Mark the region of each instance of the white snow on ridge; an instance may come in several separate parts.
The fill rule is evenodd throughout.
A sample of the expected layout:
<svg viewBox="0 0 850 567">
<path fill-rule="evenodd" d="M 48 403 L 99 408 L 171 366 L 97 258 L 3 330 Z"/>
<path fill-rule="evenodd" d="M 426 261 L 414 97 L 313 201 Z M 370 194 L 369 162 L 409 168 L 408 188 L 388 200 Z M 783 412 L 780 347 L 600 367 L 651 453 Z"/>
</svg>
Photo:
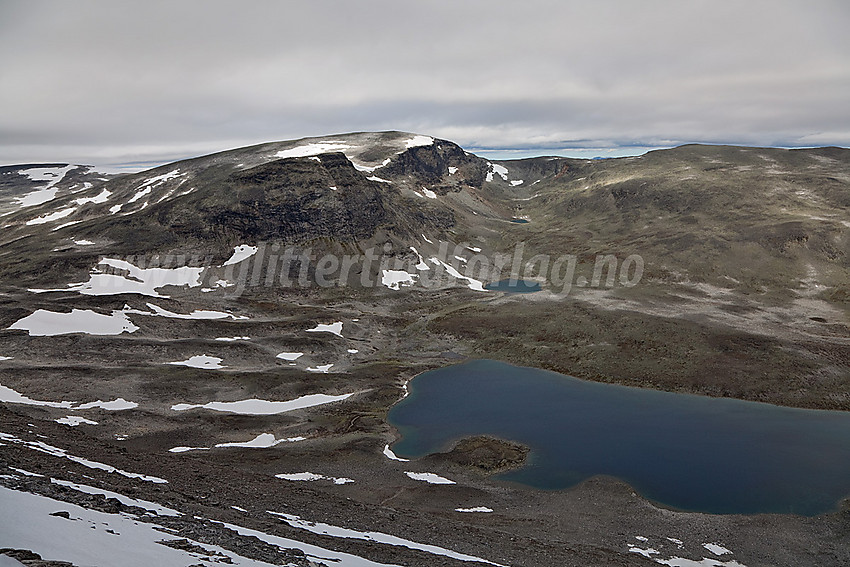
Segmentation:
<svg viewBox="0 0 850 567">
<path fill-rule="evenodd" d="M 326 332 L 334 334 L 342 338 L 342 333 L 343 321 L 339 321 L 331 324 L 317 324 L 317 326 L 313 328 L 305 330 L 307 332 Z"/>
<path fill-rule="evenodd" d="M 228 342 L 245 341 L 252 339 L 250 336 L 236 336 L 234 337 L 218 337 L 213 340 L 224 342 Z"/>
<path fill-rule="evenodd" d="M 358 171 L 373 173 L 377 169 L 384 167 L 391 162 L 391 158 L 386 158 L 384 161 L 377 165 L 373 166 L 365 166 L 357 163 L 351 162 Z"/>
<path fill-rule="evenodd" d="M 334 364 L 330 363 L 332 364 L 318 365 L 315 367 L 309 367 L 305 370 L 309 372 L 320 373 L 329 373 L 330 369 Z"/>
<path fill-rule="evenodd" d="M 437 194 L 433 191 L 423 187 L 422 192 L 426 198 L 435 199 L 437 198 Z"/>
<path fill-rule="evenodd" d="M 414 137 L 406 141 L 405 145 L 406 149 L 415 148 L 413 147 L 429 146 L 434 144 L 435 139 L 429 136 L 419 135 L 415 135 Z"/>
<path fill-rule="evenodd" d="M 89 310 L 74 309 L 69 313 L 60 313 L 39 309 L 32 314 L 19 320 L 11 325 L 9 329 L 27 330 L 30 336 L 51 336 L 76 333 L 83 333 L 93 335 L 118 335 L 125 332 L 132 333 L 139 329 L 128 318 L 126 314 L 120 311 L 113 311 L 111 315 L 105 315 Z"/>
<path fill-rule="evenodd" d="M 421 473 L 406 471 L 405 474 L 411 479 L 424 482 L 431 484 L 450 485 L 457 484 L 453 481 L 432 473 Z"/>
<path fill-rule="evenodd" d="M 396 290 L 400 290 L 401 287 L 408 287 L 414 285 L 418 276 L 402 270 L 382 270 L 382 277 L 381 284 L 391 289 Z"/>
<path fill-rule="evenodd" d="M 333 152 L 339 152 L 353 147 L 348 144 L 340 142 L 326 142 L 316 142 L 297 147 L 287 150 L 283 150 L 276 153 L 274 157 L 281 158 L 308 157 Z"/>
<path fill-rule="evenodd" d="M 12 357 L 4 356 L 0 356 L 0 361 L 10 360 L 14 358 Z"/>
<path fill-rule="evenodd" d="M 79 239 L 81 240 L 74 240 L 74 244 L 78 246 L 88 246 L 96 244 L 92 241 L 84 239 Z"/>
<path fill-rule="evenodd" d="M 75 199 L 73 202 L 80 206 L 90 203 L 95 204 L 101 204 L 107 201 L 112 192 L 104 188 L 99 194 L 93 197 L 88 197 Z"/>
<path fill-rule="evenodd" d="M 457 167 L 449 166 L 448 169 L 448 173 L 449 175 L 453 175 L 457 173 L 458 169 Z"/>
<path fill-rule="evenodd" d="M 217 357 L 205 355 L 195 355 L 186 360 L 182 361 L 169 362 L 170 365 L 179 365 L 196 368 L 207 369 L 223 369 L 227 367 L 221 365 L 222 359 Z"/>
<path fill-rule="evenodd" d="M 367 180 L 378 182 L 391 184 L 393 182 L 376 176 L 370 176 L 366 178 L 368 179 Z"/>
<path fill-rule="evenodd" d="M 239 263 L 247 259 L 256 254 L 258 250 L 258 246 L 240 245 L 235 247 L 231 258 L 225 262 L 220 266 L 222 267 Z"/>
<path fill-rule="evenodd" d="M 479 506 L 480 507 L 464 508 L 456 508 L 455 511 L 462 513 L 492 513 L 493 509 L 487 507 Z"/>
<path fill-rule="evenodd" d="M 434 555 L 444 556 L 466 562 L 480 562 L 500 567 L 504 566 L 479 557 L 469 555 L 433 545 L 420 543 L 385 533 L 372 531 L 364 532 L 323 523 L 304 520 L 298 516 L 278 512 L 268 511 L 268 513 L 279 518 L 292 527 L 303 529 L 316 534 L 340 538 L 361 540 L 417 550 Z"/>
<path fill-rule="evenodd" d="M 522 185 L 524 182 L 524 180 L 514 180 L 509 182 L 511 186 L 515 186 Z"/>
<path fill-rule="evenodd" d="M 182 175 L 186 175 L 186 173 L 181 174 L 178 168 L 167 173 L 150 178 L 141 184 L 139 188 L 150 186 L 154 188 L 164 183 L 169 180 L 174 179 Z"/>
<path fill-rule="evenodd" d="M 10 434 L 0 432 L 0 440 L 23 445 L 30 449 L 61 458 L 65 458 L 88 468 L 98 470 L 102 470 L 108 473 L 116 473 L 123 476 L 157 484 L 163 484 L 169 481 L 156 477 L 132 472 L 128 472 L 109 465 L 87 459 L 70 454 L 65 450 L 45 443 L 40 441 L 26 441 Z"/>
<path fill-rule="evenodd" d="M 78 166 L 68 165 L 63 167 L 41 168 L 31 168 L 23 170 L 19 170 L 18 173 L 26 176 L 33 181 L 50 181 L 47 185 L 37 190 L 16 198 L 19 206 L 23 208 L 39 205 L 47 202 L 55 198 L 59 188 L 54 187 L 63 179 L 66 174 Z"/>
<path fill-rule="evenodd" d="M 52 185 L 54 185 L 63 179 L 66 174 L 70 171 L 78 167 L 70 164 L 62 167 L 49 167 L 31 168 L 18 170 L 18 173 L 27 177 L 32 181 L 48 181 Z"/>
<path fill-rule="evenodd" d="M 285 401 L 270 401 L 258 399 L 252 399 L 230 402 L 211 402 L 204 404 L 176 404 L 170 408 L 175 411 L 182 411 L 199 408 L 246 415 L 271 415 L 345 400 L 355 394 L 351 393 L 336 396 L 321 394 L 313 394 L 302 396 L 293 400 Z"/>
<path fill-rule="evenodd" d="M 25 223 L 27 226 L 40 225 L 56 221 L 69 216 L 78 210 L 75 206 L 58 211 L 40 216 L 30 220 Z"/>
<path fill-rule="evenodd" d="M 131 204 L 137 201 L 146 196 L 152 192 L 152 187 L 148 186 L 143 189 L 139 191 L 135 194 L 128 200 L 126 204 Z"/>
</svg>

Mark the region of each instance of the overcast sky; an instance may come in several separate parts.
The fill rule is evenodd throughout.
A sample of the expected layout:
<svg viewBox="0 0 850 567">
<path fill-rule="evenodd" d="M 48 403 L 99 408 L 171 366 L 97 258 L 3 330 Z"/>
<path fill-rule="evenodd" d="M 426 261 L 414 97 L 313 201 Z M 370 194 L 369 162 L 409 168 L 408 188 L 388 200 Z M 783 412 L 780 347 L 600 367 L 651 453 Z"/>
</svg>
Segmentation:
<svg viewBox="0 0 850 567">
<path fill-rule="evenodd" d="M 526 1 L 210 1 L 69 1 L 0 0 L 0 164 L 51 161 L 99 164 L 158 163 L 254 143 L 362 130 L 403 130 L 448 138 L 481 155 L 617 155 L 693 142 L 775 146 L 850 145 L 850 1 L 832 1 Z"/>
</svg>

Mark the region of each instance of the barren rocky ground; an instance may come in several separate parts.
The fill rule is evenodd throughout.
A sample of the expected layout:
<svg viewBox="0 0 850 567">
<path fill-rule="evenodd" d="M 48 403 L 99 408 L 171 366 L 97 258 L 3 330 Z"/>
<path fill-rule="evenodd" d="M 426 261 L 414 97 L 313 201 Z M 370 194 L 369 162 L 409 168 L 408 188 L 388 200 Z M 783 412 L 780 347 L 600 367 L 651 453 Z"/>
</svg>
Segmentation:
<svg viewBox="0 0 850 567">
<path fill-rule="evenodd" d="M 416 374 L 469 358 L 492 358 L 598 381 L 817 409 L 850 410 L 850 263 L 850 151 L 831 148 L 801 151 L 690 146 L 629 158 L 597 161 L 548 158 L 491 164 L 445 141 L 384 132 L 243 148 L 112 180 L 81 169 L 42 179 L 22 166 L 0 170 L 0 385 L 6 389 L 0 408 L 0 483 L 7 488 L 53 499 L 57 513 L 65 503 L 100 512 L 134 514 L 186 554 L 186 563 L 224 561 L 212 545 L 243 558 L 272 564 L 515 565 L 840 565 L 850 562 L 850 512 L 845 504 L 818 517 L 713 515 L 667 509 L 646 500 L 617 479 L 597 477 L 569 490 L 549 492 L 496 480 L 493 471 L 522 463 L 523 449 L 494 440 L 477 439 L 412 462 L 393 460 L 384 451 L 398 436 L 385 417 Z M 198 407 L 177 411 L 173 405 L 247 400 L 290 401 L 317 395 L 340 398 L 268 414 L 239 414 Z M 40 310 L 71 315 L 73 309 L 99 315 L 91 325 L 46 335 L 19 323 Z M 476 287 L 509 276 L 515 267 L 519 276 L 541 282 L 543 291 L 524 295 L 482 291 Z M 180 516 L 157 514 L 55 482 L 70 482 L 171 508 Z M 156 270 L 187 266 L 200 270 L 186 285 L 145 286 Z M 317 285 L 322 257 L 358 256 L 346 276 L 328 269 L 331 286 Z M 335 561 L 265 536 L 277 536 L 357 557 Z M 569 291 L 550 268 L 564 254 L 577 259 Z M 21 207 L 19 199 L 58 179 L 56 195 L 41 204 Z M 48 516 L 35 540 L 50 540 L 50 526 L 72 525 L 76 507 L 64 516 Z M 597 257 L 613 256 L 620 270 L 595 278 Z M 457 483 L 442 485 L 413 480 L 406 472 L 434 473 Z M 643 265 L 640 280 L 622 272 L 626 258 L 637 256 Z M 122 410 L 80 404 L 119 399 L 137 404 Z M 309 482 L 275 477 L 307 472 L 322 476 Z M 244 259 L 225 265 L 242 246 L 258 248 Z M 732 553 L 717 553 L 702 544 L 718 544 Z M 66 425 L 68 415 L 94 422 Z M 287 248 L 297 260 L 279 265 Z M 114 469 L 168 481 L 147 481 Z M 493 512 L 456 512 L 482 506 Z"/>
</svg>

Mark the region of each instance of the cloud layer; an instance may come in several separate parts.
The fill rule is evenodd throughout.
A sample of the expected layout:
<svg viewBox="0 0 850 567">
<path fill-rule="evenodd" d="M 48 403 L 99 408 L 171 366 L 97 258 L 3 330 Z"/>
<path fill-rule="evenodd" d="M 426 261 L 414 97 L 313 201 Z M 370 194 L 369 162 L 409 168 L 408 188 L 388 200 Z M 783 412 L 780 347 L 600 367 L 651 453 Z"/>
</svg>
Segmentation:
<svg viewBox="0 0 850 567">
<path fill-rule="evenodd" d="M 149 160 L 164 161 L 257 142 L 352 131 L 398 129 L 441 136 L 471 148 L 546 150 L 667 146 L 690 142 L 760 145 L 850 145 L 850 5 L 844 2 L 654 2 L 480 2 L 315 1 L 311 2 L 54 2 L 6 0 L 0 9 L 0 162 L 67 161 L 103 164 Z"/>
</svg>

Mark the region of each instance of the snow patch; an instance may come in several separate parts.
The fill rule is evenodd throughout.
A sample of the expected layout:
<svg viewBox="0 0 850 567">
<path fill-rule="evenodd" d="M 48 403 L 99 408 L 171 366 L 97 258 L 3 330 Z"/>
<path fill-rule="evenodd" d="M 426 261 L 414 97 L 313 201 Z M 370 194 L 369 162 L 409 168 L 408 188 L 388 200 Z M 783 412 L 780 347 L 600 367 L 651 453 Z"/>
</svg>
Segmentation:
<svg viewBox="0 0 850 567">
<path fill-rule="evenodd" d="M 27 176 L 31 181 L 49 181 L 47 185 L 35 191 L 26 194 L 21 197 L 16 198 L 17 204 L 21 207 L 28 207 L 40 205 L 54 199 L 58 191 L 55 186 L 64 178 L 67 173 L 76 168 L 76 166 L 70 165 L 62 167 L 32 168 L 17 171 L 19 174 Z"/>
<path fill-rule="evenodd" d="M 434 555 L 443 556 L 466 562 L 479 562 L 501 567 L 505 566 L 477 557 L 461 553 L 448 549 L 429 544 L 424 544 L 392 535 L 373 531 L 364 532 L 323 523 L 304 520 L 298 516 L 289 514 L 269 511 L 268 513 L 279 518 L 292 527 L 302 529 L 317 534 L 340 538 L 361 540 L 371 542 L 407 548 L 420 551 Z"/>
<path fill-rule="evenodd" d="M 107 266 L 127 272 L 127 276 L 103 273 L 98 267 L 93 268 L 88 282 L 68 284 L 66 289 L 28 289 L 34 293 L 61 292 L 77 292 L 84 295 L 114 295 L 126 293 L 133 293 L 160 298 L 168 298 L 156 292 L 159 288 L 171 285 L 178 286 L 199 287 L 201 283 L 201 276 L 205 268 L 201 267 L 157 268 L 140 268 L 127 261 L 109 258 L 105 258 L 99 262 L 97 266 Z"/>
<path fill-rule="evenodd" d="M 454 481 L 448 479 L 432 473 L 419 473 L 407 471 L 404 473 L 411 479 L 424 482 L 431 484 L 449 485 L 456 484 Z"/>
<path fill-rule="evenodd" d="M 188 314 L 180 314 L 172 312 L 151 303 L 145 303 L 151 312 L 132 309 L 126 304 L 122 312 L 129 314 L 134 314 L 150 316 L 156 316 L 168 318 L 183 319 L 210 320 L 229 318 L 236 320 L 249 318 L 245 316 L 238 316 L 225 312 L 206 310 L 196 310 Z"/>
<path fill-rule="evenodd" d="M 291 481 L 306 481 L 310 482 L 320 480 L 331 480 L 334 484 L 341 485 L 356 482 L 352 479 L 344 477 L 337 478 L 308 472 L 301 472 L 303 473 L 279 474 L 275 475 L 276 478 Z"/>
<path fill-rule="evenodd" d="M 393 182 L 376 176 L 370 176 L 366 178 L 366 179 L 371 181 L 390 184 Z"/>
<path fill-rule="evenodd" d="M 322 373 L 329 373 L 330 369 L 334 364 L 328 364 L 324 365 L 318 365 L 314 367 L 309 367 L 305 369 L 309 372 Z"/>
<path fill-rule="evenodd" d="M 463 513 L 492 513 L 493 509 L 487 507 L 479 506 L 480 507 L 466 508 L 456 508 L 455 511 Z"/>
<path fill-rule="evenodd" d="M 178 517 L 181 513 L 153 502 L 128 497 L 118 493 L 82 484 L 51 478 L 49 482 L 62 486 L 87 494 L 103 496 L 107 498 L 113 498 L 125 505 L 144 509 L 159 516 Z"/>
<path fill-rule="evenodd" d="M 350 393 L 341 395 L 311 394 L 287 401 L 270 401 L 258 399 L 252 399 L 230 402 L 211 402 L 204 404 L 176 404 L 170 408 L 175 411 L 182 411 L 199 408 L 245 415 L 269 415 L 287 412 L 345 400 L 355 394 Z"/>
<path fill-rule="evenodd" d="M 418 276 L 402 270 L 382 270 L 382 285 L 394 290 L 400 290 L 401 287 L 408 287 L 414 285 Z"/>
<path fill-rule="evenodd" d="M 429 146 L 434 143 L 434 138 L 427 136 L 421 135 L 417 135 L 412 138 L 406 141 L 405 146 L 408 149 L 416 147 Z"/>
<path fill-rule="evenodd" d="M 317 326 L 313 328 L 305 330 L 308 332 L 326 332 L 334 334 L 342 338 L 342 333 L 343 321 L 339 321 L 331 324 L 317 324 Z"/>
<path fill-rule="evenodd" d="M 297 437 L 278 439 L 271 433 L 262 433 L 250 441 L 244 442 L 233 442 L 216 444 L 215 447 L 220 448 L 232 447 L 251 448 L 270 448 L 282 443 L 295 442 L 305 440 L 305 437 Z"/>
<path fill-rule="evenodd" d="M 70 454 L 65 450 L 45 443 L 40 441 L 26 441 L 7 433 L 0 432 L 0 440 L 6 441 L 26 446 L 27 448 L 61 458 L 65 458 L 88 468 L 98 470 L 102 470 L 108 473 L 115 473 L 123 476 L 157 484 L 163 484 L 169 481 L 156 477 L 132 472 L 128 472 L 109 465 L 87 459 Z"/>
<path fill-rule="evenodd" d="M 185 565 L 201 563 L 200 558 L 242 567 L 272 567 L 267 563 L 246 558 L 219 546 L 188 540 L 189 544 L 204 549 L 204 555 L 170 547 L 157 542 L 184 539 L 164 533 L 163 528 L 155 523 L 141 522 L 129 515 L 100 512 L 39 495 L 4 488 L 0 489 L 0 525 L 5 526 L 0 538 L 0 546 L 29 549 L 48 559 L 61 559 L 77 565 L 110 565 L 116 567 L 134 567 L 154 565 Z M 128 498 L 116 493 L 90 489 L 133 505 L 151 506 L 153 512 L 165 516 L 175 512 L 156 504 Z M 59 509 L 69 513 L 69 519 L 50 515 Z M 83 490 L 88 492 L 91 487 L 75 485 Z"/>
<path fill-rule="evenodd" d="M 714 555 L 721 556 L 725 554 L 733 554 L 730 550 L 716 543 L 703 543 L 702 546 L 707 550 L 714 554 Z"/>
<path fill-rule="evenodd" d="M 79 416 L 68 416 L 54 420 L 57 423 L 70 426 L 78 426 L 82 424 L 93 425 L 98 425 L 98 422 L 93 421 Z"/>
<path fill-rule="evenodd" d="M 90 203 L 95 204 L 101 204 L 106 202 L 112 193 L 112 192 L 107 189 L 103 189 L 99 194 L 93 197 L 88 197 L 75 199 L 73 202 L 80 206 Z"/>
<path fill-rule="evenodd" d="M 132 333 L 139 329 L 128 319 L 126 314 L 120 311 L 113 311 L 111 315 L 105 315 L 89 310 L 74 309 L 69 313 L 60 313 L 40 309 L 12 324 L 9 329 L 27 330 L 30 336 L 53 336 L 65 334 L 82 333 L 93 335 L 118 335 L 125 332 Z"/>
<path fill-rule="evenodd" d="M 232 524 L 213 520 L 209 521 L 222 526 L 240 535 L 255 537 L 282 550 L 295 548 L 304 552 L 308 559 L 325 564 L 329 562 L 338 567 L 393 567 L 388 565 L 374 562 L 354 555 L 330 550 L 295 540 L 273 535 Z"/>
<path fill-rule="evenodd" d="M 295 361 L 305 353 L 297 352 L 283 352 L 276 355 L 276 357 L 288 361 Z"/>
<path fill-rule="evenodd" d="M 477 291 L 486 291 L 483 282 L 460 274 L 455 268 L 436 257 L 432 257 L 429 261 L 439 266 L 443 266 L 449 275 L 457 279 L 466 280 L 468 288 Z"/>
<path fill-rule="evenodd" d="M 326 153 L 343 151 L 352 147 L 348 144 L 337 142 L 316 142 L 300 146 L 287 150 L 283 150 L 276 153 L 274 157 L 281 158 L 309 157 Z"/>
<path fill-rule="evenodd" d="M 220 266 L 222 267 L 239 263 L 251 257 L 256 254 L 258 250 L 258 246 L 240 245 L 235 247 L 231 258 L 225 262 Z"/>
<path fill-rule="evenodd" d="M 488 172 L 486 176 L 486 181 L 491 183 L 494 179 L 494 174 L 501 176 L 504 181 L 508 181 L 508 169 L 501 165 L 488 162 Z"/>
<path fill-rule="evenodd" d="M 394 461 L 403 462 L 409 462 L 409 459 L 400 458 L 391 450 L 389 444 L 386 444 L 383 450 L 383 454 L 389 459 Z"/>
<path fill-rule="evenodd" d="M 74 402 L 65 401 L 61 402 L 53 402 L 34 400 L 17 392 L 10 388 L 0 385 L 0 402 L 12 403 L 28 405 L 52 407 L 56 408 L 71 409 Z"/>
<path fill-rule="evenodd" d="M 183 361 L 169 362 L 170 365 L 179 365 L 196 368 L 209 369 L 222 369 L 226 367 L 221 365 L 222 359 L 217 357 L 210 356 L 203 354 L 205 355 L 198 355 L 192 356 L 188 359 Z"/>
<path fill-rule="evenodd" d="M 30 220 L 25 223 L 27 226 L 40 225 L 55 221 L 69 216 L 74 213 L 77 209 L 76 207 L 73 207 L 43 215 Z"/>
<path fill-rule="evenodd" d="M 97 408 L 103 409 L 109 411 L 120 411 L 133 409 L 138 407 L 139 403 L 128 401 L 119 397 L 112 401 L 106 402 L 99 400 L 82 404 L 73 409 L 78 410 L 83 410 Z"/>
</svg>

